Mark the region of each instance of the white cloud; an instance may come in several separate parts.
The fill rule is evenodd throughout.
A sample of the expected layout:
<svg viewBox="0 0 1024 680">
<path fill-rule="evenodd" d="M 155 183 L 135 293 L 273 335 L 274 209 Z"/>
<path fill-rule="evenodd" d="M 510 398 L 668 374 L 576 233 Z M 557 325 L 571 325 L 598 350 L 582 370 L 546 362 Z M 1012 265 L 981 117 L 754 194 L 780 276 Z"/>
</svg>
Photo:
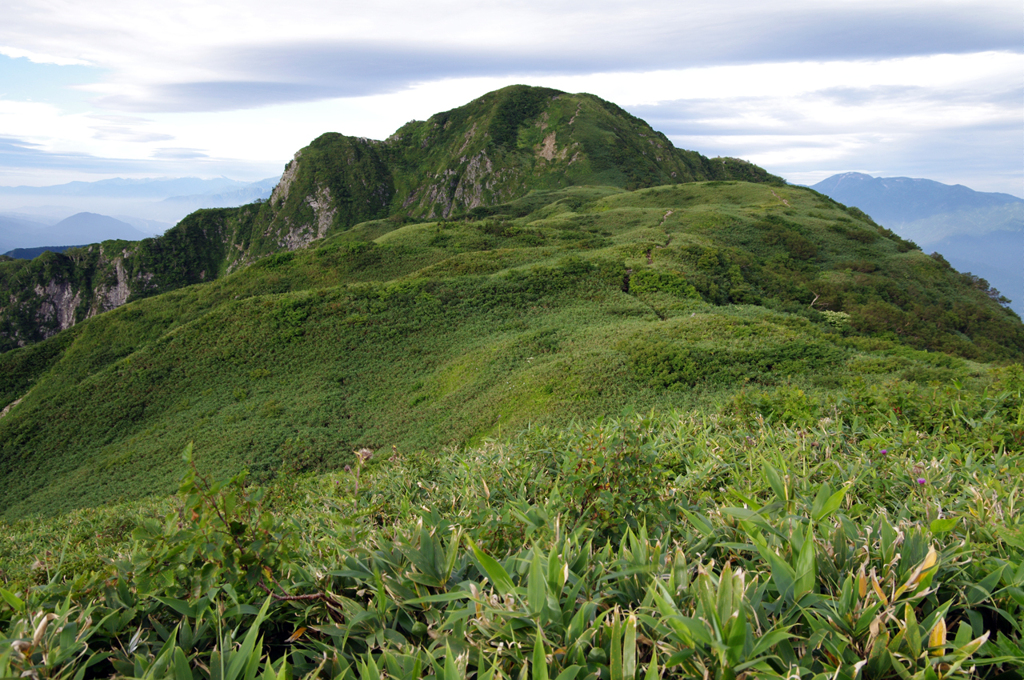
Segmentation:
<svg viewBox="0 0 1024 680">
<path fill-rule="evenodd" d="M 795 0 L 766 6 L 759 0 L 671 2 L 567 1 L 480 2 L 384 0 L 354 5 L 316 0 L 296 0 L 283 7 L 275 0 L 225 0 L 215 3 L 192 0 L 105 0 L 103 12 L 76 0 L 6 0 L 0 44 L 77 63 L 87 61 L 110 71 L 95 87 L 109 106 L 164 111 L 217 110 L 229 105 L 201 85 L 253 86 L 240 97 L 240 109 L 253 104 L 258 88 L 300 101 L 396 91 L 414 82 L 452 77 L 648 72 L 668 68 L 769 62 L 870 60 L 944 52 L 963 54 L 991 49 L 1019 49 L 1019 3 L 999 0 L 928 2 L 914 0 L 817 2 Z"/>
<path fill-rule="evenodd" d="M 279 168 L 295 151 L 326 130 L 382 139 L 408 120 L 457 106 L 503 85 L 519 82 L 594 93 L 644 117 L 686 149 L 743 156 L 793 178 L 831 168 L 908 168 L 896 152 L 930 158 L 925 176 L 938 178 L 956 167 L 992 186 L 1022 194 L 1024 145 L 1005 135 L 1007 129 L 1023 132 L 1018 91 L 1024 91 L 1019 0 L 837 0 L 792 0 L 766 5 L 759 0 L 671 2 L 528 0 L 517 1 L 393 0 L 352 5 L 325 0 L 295 0 L 283 6 L 275 0 L 106 0 L 102 14 L 79 0 L 6 0 L 0 34 L 0 54 L 51 64 L 93 64 L 98 80 L 80 88 L 94 98 L 89 111 L 72 113 L 54 106 L 0 100 L 0 130 L 47 153 L 77 153 L 141 161 L 155 158 L 196 159 L 198 170 L 223 160 Z M 950 140 L 967 139 L 991 158 L 971 160 L 968 146 Z"/>
<path fill-rule="evenodd" d="M 12 58 L 24 58 L 34 63 L 41 64 L 50 64 L 62 66 L 87 66 L 91 65 L 90 63 L 79 59 L 56 56 L 13 47 L 0 45 L 0 54 Z"/>
</svg>

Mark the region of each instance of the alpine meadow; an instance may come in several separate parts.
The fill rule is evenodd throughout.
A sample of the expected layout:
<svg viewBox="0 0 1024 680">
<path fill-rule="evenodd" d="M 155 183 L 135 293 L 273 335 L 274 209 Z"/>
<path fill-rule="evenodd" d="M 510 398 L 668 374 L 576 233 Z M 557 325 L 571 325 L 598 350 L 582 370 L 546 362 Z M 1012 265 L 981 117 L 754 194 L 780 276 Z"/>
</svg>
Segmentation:
<svg viewBox="0 0 1024 680">
<path fill-rule="evenodd" d="M 656 679 L 929 680 L 1024 677 L 1024 325 L 995 288 L 810 188 L 793 186 L 748 162 L 680 150 L 647 123 L 592 95 L 514 85 L 401 128 L 384 142 L 326 133 L 295 154 L 269 199 L 235 208 L 198 210 L 156 239 L 106 242 L 22 260 L 0 259 L 0 678 L 198 680 L 377 679 Z"/>
</svg>

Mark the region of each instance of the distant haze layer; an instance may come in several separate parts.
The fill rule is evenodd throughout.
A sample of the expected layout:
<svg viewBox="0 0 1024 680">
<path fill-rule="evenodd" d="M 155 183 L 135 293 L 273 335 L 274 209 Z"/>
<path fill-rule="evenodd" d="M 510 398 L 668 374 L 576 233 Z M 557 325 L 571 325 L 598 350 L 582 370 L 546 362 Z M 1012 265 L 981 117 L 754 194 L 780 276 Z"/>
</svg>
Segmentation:
<svg viewBox="0 0 1024 680">
<path fill-rule="evenodd" d="M 75 226 L 80 230 L 66 235 L 58 232 L 46 233 L 45 229 L 80 213 L 90 213 L 112 217 L 135 230 L 134 240 L 162 233 L 189 213 L 201 208 L 234 207 L 268 197 L 279 178 L 273 177 L 256 182 L 244 182 L 227 178 L 204 179 L 196 178 L 167 178 L 136 180 L 119 178 L 94 182 L 77 182 L 45 187 L 0 187 L 0 252 L 14 248 L 26 248 L 71 244 L 44 239 L 72 237 L 74 244 L 95 242 L 115 238 L 127 238 L 131 232 L 104 229 L 101 223 L 93 220 L 89 229 L 81 219 Z"/>
</svg>

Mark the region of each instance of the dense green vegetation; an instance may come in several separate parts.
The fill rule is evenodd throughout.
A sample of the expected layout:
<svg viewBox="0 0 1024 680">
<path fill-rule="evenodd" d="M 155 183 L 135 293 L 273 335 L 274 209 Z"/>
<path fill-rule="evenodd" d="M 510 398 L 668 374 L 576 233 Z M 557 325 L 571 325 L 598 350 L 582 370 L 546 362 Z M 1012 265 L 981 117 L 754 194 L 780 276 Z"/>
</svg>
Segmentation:
<svg viewBox="0 0 1024 680">
<path fill-rule="evenodd" d="M 0 351 L 40 341 L 77 322 L 125 303 L 216 278 L 274 253 L 294 250 L 368 220 L 392 217 L 399 220 L 448 218 L 522 197 L 535 190 L 587 185 L 630 189 L 703 180 L 728 179 L 785 184 L 756 166 L 733 159 L 708 159 L 695 152 L 675 149 L 666 137 L 614 105 L 591 95 L 571 95 L 550 89 L 513 86 L 489 94 L 466 105 L 404 126 L 385 142 L 326 133 L 298 152 L 286 169 L 270 200 L 234 209 L 199 210 L 160 237 L 134 243 L 112 242 L 42 256 L 32 261 L 0 260 Z"/>
<path fill-rule="evenodd" d="M 1020 679 L 1024 656 L 1024 484 L 1024 325 L 979 281 L 811 189 L 790 187 L 751 164 L 680 151 L 638 119 L 598 98 L 516 86 L 402 128 L 384 143 L 326 134 L 296 155 L 270 200 L 236 209 L 196 212 L 161 239 L 103 244 L 0 266 L 0 438 L 0 678 L 235 680 L 306 678 L 644 678 L 844 680 Z"/>
<path fill-rule="evenodd" d="M 243 476 L 214 483 L 195 472 L 202 450 L 175 462 L 184 475 L 178 497 L 18 522 L 0 532 L 0 551 L 6 583 L 0 590 L 0 669 L 3 676 L 193 678 L 315 677 L 338 678 L 736 678 L 1018 678 L 1024 663 L 1024 536 L 1021 449 L 1024 444 L 1024 372 L 1018 367 L 987 372 L 976 387 L 858 384 L 824 399 L 794 389 L 744 390 L 715 410 L 623 416 L 564 428 L 536 428 L 468 450 L 362 451 L 350 472 L 284 478 L 262 488 L 245 485 Z"/>
<path fill-rule="evenodd" d="M 269 480 L 282 470 L 332 469 L 349 463 L 352 449 L 395 446 L 404 451 L 470 443 L 497 432 L 613 413 L 628 405 L 638 409 L 704 406 L 744 385 L 830 390 L 860 378 L 898 377 L 920 383 L 981 375 L 975 360 L 1020 359 L 1024 333 L 1019 320 L 940 263 L 806 190 L 741 183 L 704 183 L 627 192 L 612 188 L 573 188 L 531 196 L 463 220 L 405 224 L 390 220 L 368 222 L 305 250 L 273 255 L 235 274 L 126 305 L 42 343 L 0 355 L 2 406 L 24 397 L 0 422 L 0 511 L 10 519 L 31 512 L 49 513 L 172 490 L 177 476 L 174 453 L 193 440 L 214 468 L 231 473 L 248 467 L 257 480 Z"/>
</svg>

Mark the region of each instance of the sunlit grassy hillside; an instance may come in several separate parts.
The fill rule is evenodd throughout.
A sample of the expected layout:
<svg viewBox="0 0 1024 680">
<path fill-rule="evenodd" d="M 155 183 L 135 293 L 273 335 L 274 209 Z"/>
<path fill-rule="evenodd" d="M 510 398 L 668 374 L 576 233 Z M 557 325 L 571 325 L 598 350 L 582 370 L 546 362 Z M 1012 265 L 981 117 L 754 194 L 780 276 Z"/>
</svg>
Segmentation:
<svg viewBox="0 0 1024 680">
<path fill-rule="evenodd" d="M 940 262 L 810 190 L 733 182 L 712 182 L 629 191 L 608 187 L 581 187 L 531 195 L 505 206 L 478 209 L 459 220 L 431 222 L 372 221 L 297 252 L 281 253 L 225 278 L 132 303 L 76 326 L 43 343 L 0 355 L 3 405 L 22 399 L 0 422 L 0 506 L 8 519 L 170 491 L 177 477 L 176 454 L 189 440 L 206 453 L 202 465 L 225 474 L 247 468 L 260 480 L 285 472 L 341 467 L 357 448 L 416 450 L 475 442 L 489 435 L 634 409 L 703 406 L 747 389 L 832 390 L 856 381 L 896 377 L 921 383 L 982 375 L 979 360 L 1020 359 L 1024 334 L 1019 320 Z"/>
<path fill-rule="evenodd" d="M 0 678 L 195 680 L 373 679 L 691 680 L 1020 680 L 1024 659 L 1024 484 L 1024 324 L 985 283 L 811 189 L 791 187 L 752 164 L 679 150 L 645 123 L 597 97 L 515 85 L 402 128 L 385 142 L 325 134 L 295 155 L 270 199 L 235 209 L 198 211 L 159 239 L 103 244 L 0 266 Z"/>
</svg>

